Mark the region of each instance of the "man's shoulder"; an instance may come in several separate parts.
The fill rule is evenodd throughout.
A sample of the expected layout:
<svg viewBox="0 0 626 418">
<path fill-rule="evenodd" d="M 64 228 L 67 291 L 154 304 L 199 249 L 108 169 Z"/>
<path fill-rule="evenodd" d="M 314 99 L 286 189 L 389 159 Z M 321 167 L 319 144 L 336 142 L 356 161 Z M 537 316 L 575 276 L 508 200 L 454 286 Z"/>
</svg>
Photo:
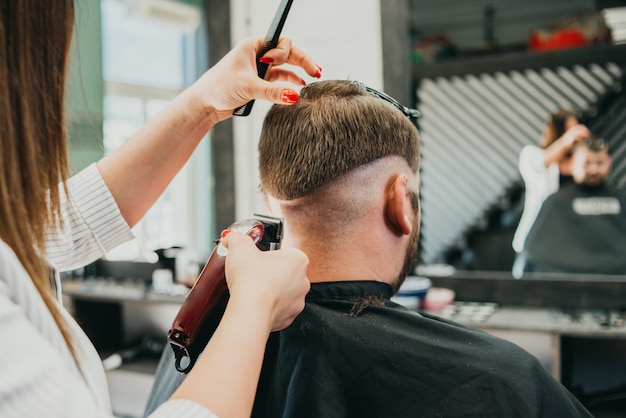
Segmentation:
<svg viewBox="0 0 626 418">
<path fill-rule="evenodd" d="M 476 360 L 484 359 L 484 363 L 471 361 L 477 367 L 489 368 L 492 361 L 514 368 L 534 359 L 516 345 L 487 333 L 440 317 L 432 313 L 412 310 L 397 304 L 384 297 L 379 298 L 363 293 L 363 297 L 329 297 L 308 299 L 304 310 L 289 328 L 282 332 L 284 337 L 283 343 L 297 346 L 303 350 L 352 351 L 351 347 L 358 347 L 361 352 L 372 361 L 386 357 L 399 358 L 403 362 L 417 364 L 420 358 L 425 360 L 434 353 L 442 363 L 461 358 Z"/>
<path fill-rule="evenodd" d="M 532 356 L 515 344 L 478 330 L 426 313 L 413 312 L 397 305 L 371 307 L 354 316 L 345 315 L 343 310 L 321 304 L 325 309 L 306 311 L 280 339 L 280 346 L 273 349 L 276 357 L 272 356 L 273 371 L 265 384 L 270 385 L 275 397 L 282 400 L 279 404 L 301 412 L 305 410 L 304 406 L 319 405 L 331 390 L 339 402 L 336 406 L 326 405 L 331 410 L 347 407 L 351 411 L 362 410 L 375 415 L 375 411 L 398 412 L 394 416 L 420 415 L 427 416 L 434 411 L 453 411 L 466 412 L 476 407 L 476 399 L 482 398 L 481 410 L 516 409 L 528 403 L 539 405 L 537 398 L 542 392 L 558 394 L 558 384 L 549 376 L 549 372 Z M 312 389 L 308 384 L 319 379 L 325 383 L 319 389 Z M 285 398 L 287 392 L 302 394 L 303 399 Z M 472 385 L 458 385 L 458 382 L 472 382 Z M 536 386 L 530 387 L 528 381 L 536 382 Z M 518 379 L 521 374 L 530 379 Z M 335 320 L 331 319 L 333 314 L 339 315 Z M 561 403 L 555 398 L 552 403 Z M 527 395 L 531 400 L 521 398 Z"/>
<path fill-rule="evenodd" d="M 334 348 L 341 341 L 349 345 L 358 345 L 355 341 L 366 342 L 370 339 L 372 343 L 379 342 L 368 346 L 369 350 L 396 355 L 398 351 L 406 351 L 408 360 L 432 351 L 444 350 L 454 356 L 463 356 L 467 355 L 483 357 L 480 352 L 487 350 L 491 353 L 490 361 L 500 357 L 504 363 L 513 357 L 518 364 L 521 358 L 533 359 L 516 345 L 487 333 L 440 317 L 432 313 L 415 311 L 391 302 L 369 305 L 365 307 L 346 306 L 340 303 L 323 301 L 311 301 L 300 316 L 289 329 L 291 334 L 295 333 L 310 339 L 321 338 Z"/>
<path fill-rule="evenodd" d="M 626 199 L 626 190 L 615 186 L 607 186 L 608 190 L 614 195 L 622 199 Z"/>
</svg>

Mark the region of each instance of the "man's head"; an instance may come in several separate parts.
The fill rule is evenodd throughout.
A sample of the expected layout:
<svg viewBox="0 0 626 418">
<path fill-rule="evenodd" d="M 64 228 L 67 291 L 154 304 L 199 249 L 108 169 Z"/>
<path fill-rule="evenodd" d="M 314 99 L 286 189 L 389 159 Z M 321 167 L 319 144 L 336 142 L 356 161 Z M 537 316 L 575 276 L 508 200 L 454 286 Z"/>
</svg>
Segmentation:
<svg viewBox="0 0 626 418">
<path fill-rule="evenodd" d="M 572 174 L 573 178 L 576 183 L 590 186 L 598 186 L 604 184 L 610 174 L 612 167 L 611 158 L 608 151 L 608 144 L 600 138 L 592 138 L 577 144 L 573 152 L 572 169 Z"/>
<path fill-rule="evenodd" d="M 374 253 L 377 242 L 366 243 L 371 239 L 403 239 L 402 244 L 407 252 L 403 265 L 397 267 L 397 276 L 402 277 L 409 272 L 415 257 L 419 225 L 418 179 L 419 163 L 419 138 L 414 124 L 404 111 L 359 83 L 351 81 L 336 80 L 314 83 L 302 89 L 298 103 L 291 106 L 274 106 L 266 115 L 259 145 L 259 164 L 262 189 L 271 205 L 279 206 L 286 223 L 293 233 L 307 237 L 307 245 L 318 247 L 330 244 L 349 245 L 341 239 L 366 223 L 374 228 L 386 227 L 387 236 L 365 237 L 352 245 L 369 245 Z"/>
</svg>

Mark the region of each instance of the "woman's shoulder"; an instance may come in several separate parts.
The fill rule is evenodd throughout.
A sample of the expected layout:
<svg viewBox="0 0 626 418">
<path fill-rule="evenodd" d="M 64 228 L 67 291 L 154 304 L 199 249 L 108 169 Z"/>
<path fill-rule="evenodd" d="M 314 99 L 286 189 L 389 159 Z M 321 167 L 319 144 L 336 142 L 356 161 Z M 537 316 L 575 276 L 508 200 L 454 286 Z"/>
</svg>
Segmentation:
<svg viewBox="0 0 626 418">
<path fill-rule="evenodd" d="M 519 170 L 525 182 L 533 181 L 548 176 L 550 171 L 553 171 L 553 169 L 545 166 L 545 150 L 535 145 L 526 145 L 521 151 L 519 157 Z M 553 167 L 558 171 L 558 166 Z"/>
<path fill-rule="evenodd" d="M 0 239 L 0 285 L 0 291 L 8 295 L 14 291 L 16 286 L 23 282 L 29 276 L 20 262 L 17 256 L 11 247 L 7 243 Z"/>
<path fill-rule="evenodd" d="M 0 238 L 0 279 L 4 278 L 7 274 L 13 270 L 19 269 L 25 273 L 25 271 L 22 266 L 17 256 L 11 247 L 4 241 Z"/>
<path fill-rule="evenodd" d="M 533 158 L 533 159 L 538 158 L 543 158 L 545 151 L 540 147 L 536 145 L 525 145 L 520 152 L 520 162 L 522 162 L 522 160 Z"/>
</svg>

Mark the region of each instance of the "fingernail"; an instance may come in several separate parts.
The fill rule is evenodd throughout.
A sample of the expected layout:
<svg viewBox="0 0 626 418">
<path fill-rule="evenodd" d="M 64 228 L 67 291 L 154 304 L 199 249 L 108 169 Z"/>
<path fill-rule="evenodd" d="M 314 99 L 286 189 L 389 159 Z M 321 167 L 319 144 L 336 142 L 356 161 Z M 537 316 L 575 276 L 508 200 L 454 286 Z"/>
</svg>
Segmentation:
<svg viewBox="0 0 626 418">
<path fill-rule="evenodd" d="M 322 77 L 321 76 L 322 71 L 322 67 L 318 65 L 317 64 L 317 69 L 315 77 L 318 78 Z"/>
<path fill-rule="evenodd" d="M 303 79 L 300 80 L 301 85 L 306 86 L 307 84 L 307 82 Z"/>
<path fill-rule="evenodd" d="M 282 96 L 281 98 L 282 102 L 289 104 L 294 104 L 298 102 L 298 93 L 295 91 L 290 89 L 286 89 L 282 91 Z"/>
<path fill-rule="evenodd" d="M 262 57 L 258 60 L 262 63 L 267 64 L 271 64 L 275 62 L 275 60 L 273 58 L 269 57 Z"/>
<path fill-rule="evenodd" d="M 229 234 L 230 234 L 231 230 L 229 229 L 227 229 L 223 231 L 222 230 L 221 237 L 224 238 Z"/>
</svg>

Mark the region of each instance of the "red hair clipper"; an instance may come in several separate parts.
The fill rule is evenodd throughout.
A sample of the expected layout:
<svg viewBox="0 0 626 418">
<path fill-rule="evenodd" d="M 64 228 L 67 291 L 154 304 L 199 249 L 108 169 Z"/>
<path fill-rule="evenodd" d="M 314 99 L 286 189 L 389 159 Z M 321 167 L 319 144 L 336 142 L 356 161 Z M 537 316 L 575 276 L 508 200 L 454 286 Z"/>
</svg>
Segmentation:
<svg viewBox="0 0 626 418">
<path fill-rule="evenodd" d="M 188 373 L 192 367 L 210 339 L 223 313 L 221 310 L 218 318 L 211 314 L 218 311 L 219 305 L 229 295 L 225 277 L 225 260 L 228 251 L 219 240 L 216 246 L 193 287 L 183 303 L 168 333 L 168 340 L 174 352 L 176 369 L 181 373 Z M 251 237 L 258 248 L 263 251 L 279 249 L 281 244 L 283 229 L 282 219 L 255 214 L 249 219 L 233 223 L 228 229 L 246 234 Z M 207 331 L 205 325 L 210 316 L 214 325 Z"/>
</svg>

